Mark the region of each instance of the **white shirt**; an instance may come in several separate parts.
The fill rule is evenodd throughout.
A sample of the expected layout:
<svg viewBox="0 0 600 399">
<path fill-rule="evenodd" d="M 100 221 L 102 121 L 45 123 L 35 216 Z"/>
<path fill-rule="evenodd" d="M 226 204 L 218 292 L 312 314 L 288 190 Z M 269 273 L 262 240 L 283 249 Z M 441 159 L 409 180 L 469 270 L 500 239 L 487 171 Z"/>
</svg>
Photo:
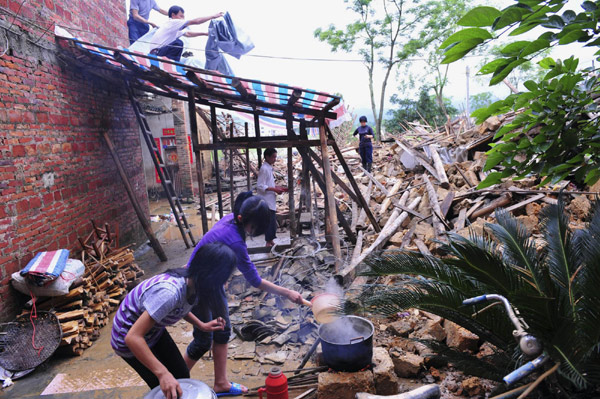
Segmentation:
<svg viewBox="0 0 600 399">
<path fill-rule="evenodd" d="M 264 197 L 269 207 L 269 209 L 275 211 L 276 209 L 276 193 L 272 191 L 267 191 L 267 188 L 275 187 L 275 182 L 273 174 L 273 168 L 268 162 L 264 162 L 260 168 L 257 180 L 257 191 L 258 195 Z"/>
<path fill-rule="evenodd" d="M 188 21 L 181 19 L 170 19 L 160 26 L 151 38 L 149 47 L 150 51 L 156 49 L 163 47 L 169 44 L 180 37 L 185 33 L 187 29 L 185 25 Z"/>
</svg>

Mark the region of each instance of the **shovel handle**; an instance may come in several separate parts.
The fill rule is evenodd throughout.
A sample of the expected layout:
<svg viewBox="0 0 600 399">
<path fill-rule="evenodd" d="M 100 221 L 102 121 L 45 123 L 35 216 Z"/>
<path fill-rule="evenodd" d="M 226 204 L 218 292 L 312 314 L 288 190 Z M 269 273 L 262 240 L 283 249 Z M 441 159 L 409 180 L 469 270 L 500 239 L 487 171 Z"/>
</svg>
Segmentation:
<svg viewBox="0 0 600 399">
<path fill-rule="evenodd" d="M 302 301 L 305 306 L 312 307 L 312 303 L 309 301 L 305 299 L 302 300 Z"/>
</svg>

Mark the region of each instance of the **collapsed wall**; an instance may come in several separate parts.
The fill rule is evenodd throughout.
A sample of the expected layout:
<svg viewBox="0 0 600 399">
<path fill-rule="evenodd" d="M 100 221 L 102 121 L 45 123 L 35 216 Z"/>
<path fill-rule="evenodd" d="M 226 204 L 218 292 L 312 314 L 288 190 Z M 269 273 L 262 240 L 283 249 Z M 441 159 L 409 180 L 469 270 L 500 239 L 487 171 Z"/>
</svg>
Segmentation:
<svg viewBox="0 0 600 399">
<path fill-rule="evenodd" d="M 21 299 L 9 284 L 11 274 L 24 267 L 37 251 L 63 249 L 78 250 L 78 238 L 90 233 L 90 218 L 101 225 L 108 221 L 112 227 L 119 225 L 120 244 L 145 242 L 143 233 L 101 134 L 107 128 L 145 213 L 149 215 L 138 128 L 124 86 L 108 84 L 60 60 L 59 48 L 54 39 L 54 24 L 59 24 L 85 40 L 115 46 L 128 46 L 125 0 L 30 0 L 25 2 L 13 0 L 0 0 L 0 55 L 8 41 L 8 50 L 0 59 L 0 321 L 9 319 L 14 315 Z"/>
</svg>

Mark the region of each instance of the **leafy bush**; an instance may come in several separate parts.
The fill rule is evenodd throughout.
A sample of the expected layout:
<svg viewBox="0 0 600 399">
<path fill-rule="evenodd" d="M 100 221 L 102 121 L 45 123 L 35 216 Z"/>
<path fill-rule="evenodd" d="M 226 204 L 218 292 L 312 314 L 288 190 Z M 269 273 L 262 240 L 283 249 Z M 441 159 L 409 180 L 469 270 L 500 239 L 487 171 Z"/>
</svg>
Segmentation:
<svg viewBox="0 0 600 399">
<path fill-rule="evenodd" d="M 532 81 L 525 82 L 526 91 L 508 97 L 472 114 L 481 122 L 490 116 L 513 110 L 518 111 L 523 110 L 512 123 L 502 128 L 495 137 L 495 144 L 490 152 L 486 170 L 502 165 L 503 170 L 492 173 L 480 184 L 480 188 L 497 183 L 503 178 L 514 176 L 521 178 L 531 173 L 536 173 L 545 178 L 542 183 L 556 182 L 568 177 L 581 184 L 586 183 L 591 185 L 600 179 L 600 135 L 598 129 L 597 106 L 593 99 L 599 95 L 598 81 L 595 70 L 589 69 L 578 70 L 578 59 L 572 57 L 563 61 L 546 58 L 538 63 L 549 72 L 538 82 Z M 457 24 L 469 27 L 455 33 L 442 43 L 441 47 L 445 49 L 444 63 L 450 63 L 462 58 L 477 47 L 506 33 L 510 36 L 518 36 L 537 28 L 544 28 L 542 33 L 534 40 L 516 40 L 501 48 L 501 56 L 483 66 L 478 73 L 491 76 L 490 85 L 497 84 L 507 77 L 514 69 L 554 46 L 578 42 L 594 47 L 600 47 L 600 1 L 585 1 L 581 3 L 581 13 L 569 10 L 560 13 L 567 4 L 566 0 L 539 1 L 535 0 L 523 0 L 502 10 L 491 7 L 477 7 L 468 12 Z"/>
<path fill-rule="evenodd" d="M 499 294 L 505 296 L 518 310 L 529 326 L 528 332 L 540 339 L 553 362 L 560 364 L 558 381 L 568 392 L 595 389 L 600 383 L 600 272 L 600 204 L 596 204 L 587 229 L 571 231 L 568 226 L 569 219 L 561 199 L 557 205 L 546 206 L 541 216 L 540 231 L 543 236 L 543 247 L 538 251 L 531 235 L 522 224 L 502 210 L 496 213 L 497 223 L 487 225 L 487 234 L 473 235 L 468 239 L 455 234 L 450 235 L 449 243 L 441 247 L 448 255 L 440 258 L 413 252 L 388 252 L 368 258 L 365 262 L 370 268 L 366 275 L 373 276 L 402 274 L 415 277 L 398 286 L 366 287 L 359 299 L 366 309 L 385 314 L 393 314 L 411 308 L 421 309 L 441 316 L 473 332 L 505 353 L 505 359 L 510 359 L 518 350 L 512 334 L 513 328 L 502 307 L 494 306 L 473 315 L 473 308 L 461 306 L 464 299 L 485 294 Z M 507 373 L 509 369 L 498 367 L 498 371 Z"/>
</svg>

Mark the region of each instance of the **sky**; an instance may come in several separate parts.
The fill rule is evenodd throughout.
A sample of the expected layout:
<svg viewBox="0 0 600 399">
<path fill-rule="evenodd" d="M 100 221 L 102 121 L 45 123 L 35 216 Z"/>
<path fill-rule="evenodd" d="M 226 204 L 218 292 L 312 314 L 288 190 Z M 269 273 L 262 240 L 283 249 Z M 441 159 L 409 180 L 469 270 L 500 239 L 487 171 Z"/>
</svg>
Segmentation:
<svg viewBox="0 0 600 399">
<path fill-rule="evenodd" d="M 347 4 L 342 0 L 307 0 L 301 1 L 279 0 L 222 0 L 213 2 L 192 0 L 156 0 L 159 6 L 165 9 L 177 4 L 185 9 L 186 19 L 212 15 L 220 11 L 228 11 L 237 27 L 242 29 L 254 42 L 255 48 L 239 60 L 226 56 L 235 74 L 241 77 L 286 84 L 342 95 L 351 109 L 362 110 L 370 109 L 367 70 L 361 62 L 356 62 L 358 55 L 332 51 L 329 45 L 314 38 L 313 32 L 318 28 L 326 28 L 332 23 L 341 28 L 353 21 L 355 15 L 347 9 Z M 487 77 L 473 78 L 482 61 L 482 57 L 471 57 L 451 64 L 448 75 L 450 81 L 444 92 L 460 110 L 464 108 L 467 88 L 466 67 L 470 68 L 469 90 L 471 95 L 490 90 L 499 99 L 509 94 L 508 88 L 502 84 L 489 88 Z M 391 75 L 386 93 L 386 108 L 390 106 L 389 99 L 393 93 L 402 98 L 416 98 L 419 89 L 400 91 L 398 87 L 401 76 Z M 190 38 L 188 47 L 204 50 L 206 37 Z M 591 64 L 592 52 L 576 49 L 577 53 L 582 59 L 581 65 L 587 66 Z M 408 73 L 421 74 L 425 66 L 424 61 L 412 61 Z M 563 49 L 553 52 L 552 56 L 566 58 L 574 52 L 572 48 Z M 154 11 L 150 14 L 150 20 L 158 24 L 168 18 Z M 190 30 L 207 32 L 209 23 L 194 27 Z M 513 2 L 505 0 L 499 0 L 495 6 L 502 8 Z M 376 70 L 375 81 L 380 81 L 383 74 Z M 572 1 L 574 10 L 579 2 Z M 334 61 L 317 61 L 313 59 L 326 59 Z M 379 93 L 376 93 L 376 102 L 379 103 Z M 193 50 L 197 55 L 203 52 Z M 284 57 L 295 58 L 290 60 Z"/>
</svg>

